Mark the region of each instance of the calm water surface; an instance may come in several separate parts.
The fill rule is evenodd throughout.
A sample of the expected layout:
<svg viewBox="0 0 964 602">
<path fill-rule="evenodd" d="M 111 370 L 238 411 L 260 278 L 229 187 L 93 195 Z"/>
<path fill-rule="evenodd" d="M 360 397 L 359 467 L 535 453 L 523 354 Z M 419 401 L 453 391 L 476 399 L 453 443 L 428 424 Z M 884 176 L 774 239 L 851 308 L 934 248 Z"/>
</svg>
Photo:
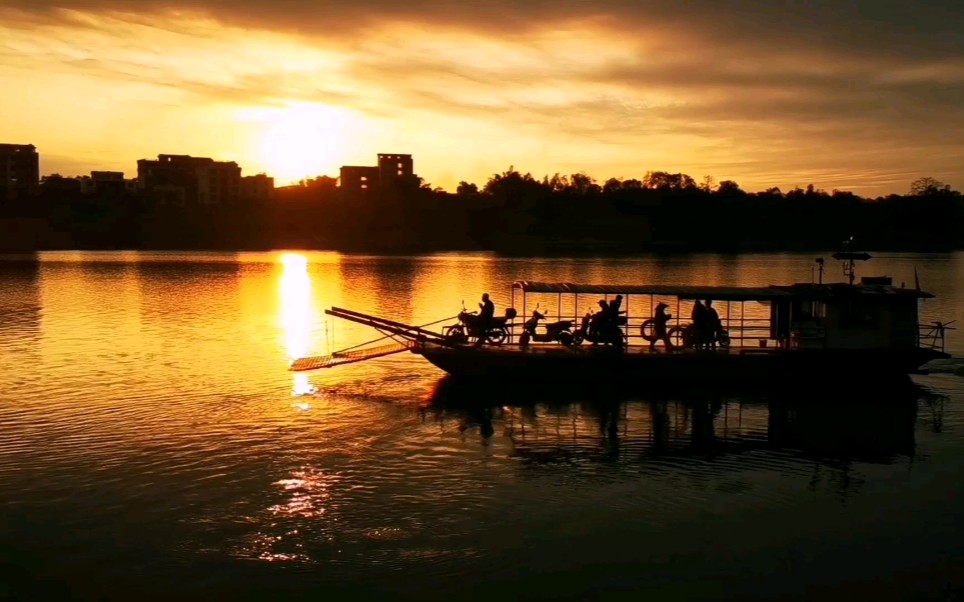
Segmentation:
<svg viewBox="0 0 964 602">
<path fill-rule="evenodd" d="M 0 597 L 31 600 L 44 593 L 83 599 L 361 598 L 381 593 L 393 599 L 636 599 L 644 592 L 666 599 L 856 596 L 879 599 L 947 598 L 964 586 L 964 362 L 952 360 L 915 379 L 916 389 L 863 394 L 803 393 L 796 382 L 779 392 L 717 391 L 704 382 L 655 395 L 588 392 L 524 393 L 505 389 L 487 410 L 463 403 L 477 397 L 411 353 L 304 375 L 286 371 L 291 358 L 343 348 L 373 338 L 365 327 L 327 319 L 322 310 L 336 305 L 420 325 L 453 315 L 488 290 L 502 313 L 513 280 L 765 285 L 810 280 L 812 255 L 761 255 L 620 259 L 501 259 L 484 256 L 371 257 L 330 254 L 245 254 L 51 253 L 35 264 L 0 262 Z M 939 295 L 923 304 L 925 320 L 964 318 L 964 255 L 878 255 L 861 272 L 913 283 L 915 266 L 924 288 Z M 964 333 L 950 332 L 949 352 L 964 356 Z M 838 264 L 829 262 L 827 280 L 842 280 Z"/>
</svg>

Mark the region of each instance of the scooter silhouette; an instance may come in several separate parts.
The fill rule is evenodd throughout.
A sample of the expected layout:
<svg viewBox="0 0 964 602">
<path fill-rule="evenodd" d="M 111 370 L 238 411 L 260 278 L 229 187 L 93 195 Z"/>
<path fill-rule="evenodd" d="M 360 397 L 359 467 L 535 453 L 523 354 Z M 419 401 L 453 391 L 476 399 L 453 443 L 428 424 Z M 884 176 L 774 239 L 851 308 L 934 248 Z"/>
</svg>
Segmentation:
<svg viewBox="0 0 964 602">
<path fill-rule="evenodd" d="M 543 342 L 552 342 L 557 341 L 567 346 L 572 344 L 573 340 L 573 335 L 571 329 L 573 324 L 573 320 L 563 320 L 545 324 L 545 332 L 537 332 L 537 328 L 539 321 L 545 319 L 545 314 L 541 313 L 538 308 L 533 311 L 532 317 L 525 322 L 523 331 L 519 340 L 520 347 L 524 348 L 528 345 L 530 341 Z"/>
</svg>

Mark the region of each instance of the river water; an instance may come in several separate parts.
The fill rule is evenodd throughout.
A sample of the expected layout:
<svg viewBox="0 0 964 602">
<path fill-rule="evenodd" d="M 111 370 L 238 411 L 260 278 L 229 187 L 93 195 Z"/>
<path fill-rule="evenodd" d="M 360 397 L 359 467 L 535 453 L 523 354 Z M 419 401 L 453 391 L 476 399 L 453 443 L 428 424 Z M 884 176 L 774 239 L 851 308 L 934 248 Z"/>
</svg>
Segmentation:
<svg viewBox="0 0 964 602">
<path fill-rule="evenodd" d="M 810 280 L 815 256 L 790 254 L 708 255 L 606 259 L 506 259 L 483 255 L 382 257 L 280 252 L 257 254 L 44 253 L 34 263 L 0 260 L 0 596 L 31 600 L 42 594 L 80 599 L 360 598 L 383 594 L 393 599 L 637 599 L 647 593 L 666 599 L 858 596 L 879 599 L 947 598 L 964 585 L 964 361 L 943 361 L 912 390 L 837 394 L 830 385 L 802 395 L 796 382 L 768 393 L 714 390 L 710 383 L 651 396 L 558 391 L 541 395 L 508 390 L 487 409 L 461 403 L 476 393 L 454 385 L 418 356 L 407 353 L 314 373 L 290 373 L 286 366 L 295 357 L 332 351 L 374 338 L 367 328 L 325 317 L 324 309 L 335 305 L 420 325 L 447 317 L 490 291 L 500 313 L 509 303 L 513 280 L 727 285 L 766 285 Z M 961 319 L 964 312 L 964 253 L 945 255 L 879 255 L 860 269 L 862 275 L 888 275 L 913 287 L 915 268 L 922 287 L 938 296 L 923 303 L 923 321 Z M 946 349 L 964 356 L 964 335 L 950 331 Z M 841 267 L 827 256 L 826 281 L 842 281 Z"/>
</svg>

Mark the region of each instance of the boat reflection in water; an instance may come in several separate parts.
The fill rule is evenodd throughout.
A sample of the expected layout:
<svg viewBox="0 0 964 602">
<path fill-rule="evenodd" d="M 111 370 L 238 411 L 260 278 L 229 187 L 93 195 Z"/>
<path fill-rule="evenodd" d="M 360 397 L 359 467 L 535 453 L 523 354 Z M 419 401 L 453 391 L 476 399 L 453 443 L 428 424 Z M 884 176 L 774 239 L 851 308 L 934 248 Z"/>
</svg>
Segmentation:
<svg viewBox="0 0 964 602">
<path fill-rule="evenodd" d="M 461 431 L 477 430 L 485 444 L 505 443 L 508 455 L 530 463 L 570 462 L 575 463 L 603 461 L 619 464 L 635 464 L 690 458 L 700 462 L 752 456 L 765 463 L 769 459 L 812 461 L 838 467 L 854 462 L 890 464 L 915 457 L 915 430 L 920 406 L 922 421 L 939 430 L 943 397 L 913 383 L 885 389 L 791 389 L 723 390 L 704 387 L 640 390 L 592 387 L 572 388 L 480 386 L 478 382 L 447 377 L 440 380 L 423 410 L 427 420 L 457 420 Z"/>
</svg>

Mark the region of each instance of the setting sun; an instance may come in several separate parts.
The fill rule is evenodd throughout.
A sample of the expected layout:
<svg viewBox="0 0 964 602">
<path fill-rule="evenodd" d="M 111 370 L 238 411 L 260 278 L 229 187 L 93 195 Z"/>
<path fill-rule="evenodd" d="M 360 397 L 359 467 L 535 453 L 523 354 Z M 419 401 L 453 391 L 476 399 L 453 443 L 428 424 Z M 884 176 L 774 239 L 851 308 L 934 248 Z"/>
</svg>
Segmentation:
<svg viewBox="0 0 964 602">
<path fill-rule="evenodd" d="M 302 179 L 330 173 L 337 170 L 344 151 L 346 133 L 350 124 L 353 120 L 347 111 L 316 104 L 303 104 L 274 109 L 261 109 L 245 112 L 244 117 L 263 124 L 255 143 L 257 147 L 253 153 L 279 185 L 290 184 Z"/>
</svg>

